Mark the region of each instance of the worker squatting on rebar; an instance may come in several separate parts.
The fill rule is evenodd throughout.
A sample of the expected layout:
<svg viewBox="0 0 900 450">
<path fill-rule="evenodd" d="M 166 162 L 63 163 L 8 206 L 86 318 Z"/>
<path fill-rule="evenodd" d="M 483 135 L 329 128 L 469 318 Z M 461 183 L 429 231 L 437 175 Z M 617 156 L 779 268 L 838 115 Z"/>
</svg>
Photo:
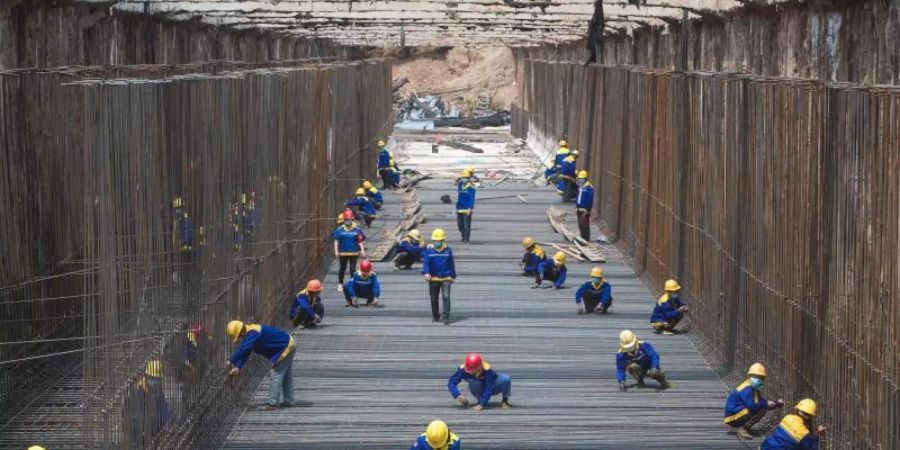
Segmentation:
<svg viewBox="0 0 900 450">
<path fill-rule="evenodd" d="M 295 352 L 295 342 L 292 336 L 285 331 L 262 324 L 246 324 L 241 321 L 234 320 L 227 324 L 226 333 L 233 343 L 240 341 L 238 347 L 226 362 L 226 368 L 229 376 L 238 376 L 253 351 L 273 363 L 269 396 L 267 409 L 273 409 L 277 407 L 294 406 L 292 374 L 291 370 Z"/>
<path fill-rule="evenodd" d="M 377 209 L 374 202 L 367 196 L 366 190 L 361 187 L 355 191 L 355 198 L 346 201 L 345 207 L 356 207 L 356 215 L 362 219 L 367 228 L 371 227 L 372 222 L 377 218 Z"/>
<path fill-rule="evenodd" d="M 812 432 L 813 421 L 816 415 L 817 409 L 816 403 L 811 399 L 807 398 L 798 402 L 795 408 L 797 414 L 787 414 L 780 423 L 767 437 L 760 446 L 760 450 L 818 450 L 820 436 L 827 431 L 827 427 L 820 425 Z"/>
<path fill-rule="evenodd" d="M 422 260 L 422 256 L 425 246 L 419 230 L 413 229 L 399 242 L 397 253 L 393 259 L 396 269 L 410 269 L 413 264 Z"/>
<path fill-rule="evenodd" d="M 586 282 L 576 291 L 575 300 L 577 306 L 578 314 L 590 313 L 597 312 L 602 314 L 606 314 L 611 306 L 613 301 L 611 288 L 610 284 L 604 281 L 602 268 L 598 266 L 593 268 L 590 273 L 590 280 Z"/>
<path fill-rule="evenodd" d="M 462 172 L 457 188 L 457 201 L 456 205 L 457 213 L 457 222 L 461 237 L 461 242 L 468 245 L 470 241 L 471 229 L 476 197 L 476 188 L 469 178 L 474 174 L 467 169 Z"/>
<path fill-rule="evenodd" d="M 424 250 L 422 262 L 422 274 L 429 285 L 429 291 L 431 303 L 433 322 L 443 321 L 445 325 L 450 325 L 450 314 L 451 304 L 450 297 L 451 285 L 457 277 L 452 251 L 449 246 L 445 243 L 446 235 L 443 229 L 438 228 L 432 231 L 431 238 L 433 242 Z M 439 295 L 443 300 L 443 315 L 440 314 Z"/>
<path fill-rule="evenodd" d="M 572 150 L 562 161 L 559 168 L 559 172 L 557 182 L 557 192 L 561 195 L 564 202 L 571 201 L 575 199 L 577 191 L 575 180 L 577 169 L 577 161 L 579 154 L 579 150 Z"/>
<path fill-rule="evenodd" d="M 530 237 L 525 237 L 522 241 L 522 245 L 525 250 L 520 266 L 522 269 L 522 275 L 533 277 L 538 274 L 538 269 L 541 263 L 546 262 L 546 256 L 543 247 L 539 245 Z"/>
<path fill-rule="evenodd" d="M 380 210 L 383 206 L 384 202 L 383 194 L 373 185 L 371 181 L 365 180 L 362 184 L 361 188 L 363 189 L 365 194 L 375 206 L 376 210 Z"/>
<path fill-rule="evenodd" d="M 724 412 L 724 423 L 735 429 L 738 436 L 745 439 L 751 439 L 755 437 L 751 429 L 768 411 L 782 406 L 784 402 L 780 399 L 775 401 L 766 400 L 762 395 L 762 391 L 766 375 L 765 367 L 760 363 L 753 363 L 747 373 L 748 378 L 736 387 L 727 397 Z"/>
<path fill-rule="evenodd" d="M 510 407 L 509 400 L 511 393 L 511 378 L 506 374 L 498 374 L 487 362 L 483 361 L 481 355 L 477 353 L 470 353 L 466 357 L 464 362 L 448 380 L 448 389 L 451 395 L 464 407 L 469 406 L 469 400 L 459 391 L 458 386 L 461 381 L 466 381 L 472 395 L 477 402 L 473 409 L 477 411 L 487 407 L 493 395 L 502 395 L 501 406 L 504 410 Z"/>
<path fill-rule="evenodd" d="M 363 260 L 360 264 L 360 269 L 352 275 L 351 279 L 344 285 L 343 291 L 346 302 L 345 306 L 359 307 L 358 299 L 362 298 L 366 299 L 366 307 L 375 307 L 380 306 L 379 299 L 381 295 L 381 287 L 377 276 L 373 271 L 372 263 L 368 260 Z"/>
<path fill-rule="evenodd" d="M 628 387 L 625 382 L 626 378 L 626 372 L 636 379 L 638 388 L 644 388 L 644 378 L 649 377 L 657 381 L 662 389 L 668 389 L 670 386 L 660 366 L 660 357 L 653 347 L 648 343 L 638 340 L 634 333 L 629 330 L 624 330 L 619 334 L 620 349 L 616 356 L 617 379 L 621 391 L 625 392 Z"/>
<path fill-rule="evenodd" d="M 306 288 L 299 291 L 295 298 L 290 314 L 290 318 L 294 326 L 298 326 L 302 329 L 315 327 L 322 322 L 325 312 L 324 304 L 321 297 L 323 286 L 320 280 L 314 279 L 308 281 Z"/>
<path fill-rule="evenodd" d="M 335 257 L 339 258 L 338 291 L 343 291 L 344 277 L 349 266 L 351 273 L 356 270 L 356 263 L 359 256 L 365 257 L 365 235 L 357 222 L 355 222 L 353 212 L 345 210 L 343 214 L 343 223 L 335 229 L 332 235 Z"/>
<path fill-rule="evenodd" d="M 548 185 L 557 183 L 559 175 L 559 171 L 563 161 L 570 153 L 566 139 L 559 140 L 559 146 L 554 158 L 547 169 L 545 169 L 544 174 Z"/>
<path fill-rule="evenodd" d="M 664 288 L 665 292 L 657 301 L 650 319 L 651 326 L 657 334 L 661 333 L 670 335 L 676 333 L 675 328 L 689 310 L 685 303 L 680 298 L 680 293 L 681 287 L 677 281 L 671 279 L 665 282 Z"/>
<path fill-rule="evenodd" d="M 561 289 L 565 282 L 567 273 L 566 262 L 566 254 L 559 250 L 551 260 L 546 260 L 539 264 L 537 273 L 535 275 L 535 283 L 532 288 L 540 288 L 543 280 L 552 281 L 554 289 Z"/>
<path fill-rule="evenodd" d="M 426 428 L 425 433 L 419 436 L 413 445 L 409 450 L 461 450 L 461 442 L 459 437 L 450 431 L 446 423 L 440 420 L 433 420 Z"/>
<path fill-rule="evenodd" d="M 591 210 L 593 205 L 594 195 L 594 189 L 588 178 L 588 171 L 582 170 L 578 172 L 575 182 L 578 187 L 576 202 L 576 216 L 581 238 L 586 241 L 590 241 L 590 222 Z"/>
</svg>

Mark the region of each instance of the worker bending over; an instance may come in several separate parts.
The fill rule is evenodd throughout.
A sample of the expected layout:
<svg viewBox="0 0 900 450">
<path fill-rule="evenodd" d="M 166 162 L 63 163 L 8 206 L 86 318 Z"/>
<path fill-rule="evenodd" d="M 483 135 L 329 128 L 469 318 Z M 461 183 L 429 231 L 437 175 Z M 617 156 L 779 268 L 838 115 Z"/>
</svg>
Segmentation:
<svg viewBox="0 0 900 450">
<path fill-rule="evenodd" d="M 339 260 L 339 281 L 338 290 L 342 292 L 345 274 L 348 266 L 352 274 L 356 269 L 356 261 L 359 256 L 365 257 L 365 236 L 362 230 L 357 223 L 353 221 L 353 213 L 349 211 L 345 211 L 343 224 L 335 229 L 332 234 L 332 238 L 334 243 L 334 254 Z"/>
<path fill-rule="evenodd" d="M 638 341 L 635 335 L 629 330 L 624 330 L 619 334 L 620 348 L 616 358 L 617 378 L 621 392 L 626 391 L 627 387 L 625 383 L 626 372 L 634 377 L 637 381 L 637 387 L 644 388 L 644 376 L 657 380 L 663 389 L 668 389 L 670 385 L 660 367 L 660 357 L 649 343 Z"/>
<path fill-rule="evenodd" d="M 291 371 L 295 350 L 295 341 L 289 334 L 282 330 L 262 324 L 246 324 L 240 321 L 234 320 L 227 323 L 226 332 L 234 344 L 241 340 L 238 347 L 226 362 L 229 376 L 238 376 L 253 351 L 273 363 L 268 404 L 269 409 L 281 406 L 294 406 L 292 375 Z"/>
<path fill-rule="evenodd" d="M 390 184 L 389 188 L 393 189 L 397 189 L 401 181 L 401 171 L 392 157 L 390 161 L 390 165 L 388 169 L 388 180 Z"/>
<path fill-rule="evenodd" d="M 469 240 L 471 232 L 471 228 L 472 216 L 474 211 L 476 192 L 475 186 L 470 180 L 468 171 L 464 171 L 458 186 L 458 197 L 456 205 L 457 210 L 458 228 L 461 234 L 462 243 L 469 244 Z"/>
<path fill-rule="evenodd" d="M 674 280 L 671 279 L 665 282 L 664 288 L 665 292 L 659 299 L 654 308 L 650 321 L 652 326 L 657 334 L 661 333 L 671 335 L 675 333 L 674 327 L 683 319 L 685 313 L 688 312 L 688 308 L 679 297 L 681 288 L 679 284 Z"/>
<path fill-rule="evenodd" d="M 309 280 L 305 289 L 299 291 L 295 298 L 293 306 L 290 312 L 290 318 L 294 326 L 299 326 L 303 329 L 314 327 L 322 321 L 325 311 L 321 296 L 321 292 L 323 288 L 321 281 L 317 279 Z"/>
<path fill-rule="evenodd" d="M 421 261 L 423 252 L 425 248 L 424 243 L 421 238 L 420 230 L 413 229 L 399 243 L 397 254 L 394 259 L 395 267 L 400 268 L 410 269 L 413 263 Z"/>
<path fill-rule="evenodd" d="M 345 204 L 346 207 L 357 207 L 357 213 L 363 220 L 366 227 L 370 227 L 372 222 L 377 216 L 377 210 L 372 200 L 366 195 L 366 191 L 362 188 L 358 188 L 355 193 L 355 198 L 348 200 Z"/>
<path fill-rule="evenodd" d="M 378 146 L 379 150 L 378 154 L 377 165 L 378 172 L 383 182 L 383 189 L 388 189 L 392 187 L 389 181 L 388 176 L 390 164 L 392 157 L 390 153 L 386 148 L 386 143 L 382 140 L 378 140 Z"/>
<path fill-rule="evenodd" d="M 448 380 L 448 389 L 453 397 L 464 407 L 468 406 L 469 402 L 467 398 L 459 392 L 458 385 L 463 379 L 468 383 L 469 389 L 477 403 L 473 410 L 478 411 L 488 406 L 491 396 L 502 394 L 501 408 L 510 408 L 509 401 L 511 390 L 511 378 L 505 374 L 498 374 L 488 363 L 483 361 L 481 356 L 477 353 L 469 353 L 464 362 Z"/>
<path fill-rule="evenodd" d="M 565 253 L 558 251 L 551 260 L 546 260 L 539 264 L 537 273 L 535 275 L 535 283 L 532 288 L 539 288 L 543 280 L 552 281 L 554 289 L 561 289 L 565 283 L 567 271 L 565 263 L 566 257 Z"/>
<path fill-rule="evenodd" d="M 569 201 L 574 200 L 577 191 L 575 181 L 577 166 L 577 161 L 579 154 L 579 150 L 572 150 L 568 156 L 564 158 L 560 166 L 557 187 L 557 191 L 562 197 L 563 201 Z"/>
<path fill-rule="evenodd" d="M 449 246 L 445 243 L 446 235 L 442 229 L 438 228 L 432 232 L 431 238 L 433 243 L 427 247 L 423 253 L 422 262 L 422 274 L 429 285 L 429 290 L 433 320 L 435 322 L 442 321 L 446 325 L 450 325 L 450 312 L 451 306 L 450 297 L 451 285 L 455 280 L 457 276 L 452 252 Z M 438 300 L 441 296 L 443 300 L 443 315 L 441 315 Z"/>
<path fill-rule="evenodd" d="M 770 410 L 780 407 L 784 402 L 780 399 L 776 401 L 768 401 L 761 395 L 766 373 L 764 366 L 760 363 L 753 363 L 748 370 L 748 377 L 729 394 L 726 401 L 724 413 L 724 424 L 737 429 L 737 436 L 746 439 L 751 439 L 755 436 L 751 432 L 751 428 Z"/>
<path fill-rule="evenodd" d="M 826 426 L 818 426 L 815 432 L 811 431 L 813 419 L 816 415 L 816 403 L 811 399 L 807 398 L 800 401 L 796 406 L 797 414 L 787 414 L 771 434 L 760 445 L 760 450 L 819 450 L 819 436 L 827 431 Z"/>
<path fill-rule="evenodd" d="M 529 237 L 525 237 L 522 241 L 522 245 L 525 250 L 521 264 L 523 270 L 523 274 L 527 276 L 533 276 L 537 275 L 540 264 L 546 261 L 546 257 L 544 249 L 540 245 L 536 244 L 533 238 Z"/>
<path fill-rule="evenodd" d="M 425 433 L 421 434 L 409 450 L 461 450 L 461 443 L 459 437 L 450 431 L 447 425 L 443 421 L 437 420 L 433 420 L 427 427 Z"/>
<path fill-rule="evenodd" d="M 367 260 L 363 260 L 360 264 L 360 269 L 352 275 L 351 279 L 345 284 L 343 292 L 344 292 L 347 307 L 351 306 L 355 307 L 359 306 L 357 298 L 366 298 L 366 306 L 378 306 L 381 292 L 380 283 L 376 275 L 372 270 L 372 263 Z"/>
<path fill-rule="evenodd" d="M 556 153 L 553 161 L 550 167 L 545 170 L 544 174 L 548 184 L 555 183 L 558 181 L 559 170 L 564 159 L 569 155 L 570 151 L 568 148 L 566 140 L 559 140 L 559 147 Z"/>
<path fill-rule="evenodd" d="M 578 314 L 591 313 L 597 311 L 605 315 L 612 303 L 611 288 L 610 284 L 604 281 L 602 267 L 594 267 L 590 273 L 590 281 L 585 282 L 577 291 L 575 295 L 575 300 L 578 310 Z M 597 309 L 598 305 L 601 308 Z"/>
<path fill-rule="evenodd" d="M 384 203 L 384 199 L 382 193 L 373 185 L 371 181 L 365 180 L 362 185 L 366 196 L 371 200 L 376 209 L 381 209 Z"/>
<path fill-rule="evenodd" d="M 594 197 L 594 189 L 592 185 L 588 180 L 588 173 L 584 170 L 579 171 L 575 181 L 578 188 L 576 199 L 576 210 L 577 222 L 582 240 L 590 241 L 590 218 Z"/>
</svg>

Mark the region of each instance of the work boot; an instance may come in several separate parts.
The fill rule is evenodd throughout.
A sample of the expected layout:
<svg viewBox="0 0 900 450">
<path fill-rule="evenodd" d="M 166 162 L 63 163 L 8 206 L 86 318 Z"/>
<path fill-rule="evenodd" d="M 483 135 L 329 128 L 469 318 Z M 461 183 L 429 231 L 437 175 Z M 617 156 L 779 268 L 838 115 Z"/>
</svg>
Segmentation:
<svg viewBox="0 0 900 450">
<path fill-rule="evenodd" d="M 343 292 L 343 284 L 342 282 L 338 284 L 337 288 L 336 288 L 338 292 Z"/>
<path fill-rule="evenodd" d="M 446 325 L 450 325 L 451 322 L 450 319 L 449 315 L 445 315 L 442 320 L 443 324 Z"/>
<path fill-rule="evenodd" d="M 741 426 L 743 427 L 739 427 L 736 431 L 737 436 L 743 439 L 754 439 L 755 437 L 750 430 L 745 427 Z"/>
<path fill-rule="evenodd" d="M 507 398 L 504 398 L 501 403 L 500 405 L 502 409 L 510 409 L 511 407 Z"/>
<path fill-rule="evenodd" d="M 637 378 L 636 388 L 644 388 L 645 386 L 644 380 L 643 377 L 639 377 L 641 378 Z"/>
<path fill-rule="evenodd" d="M 610 306 L 602 306 L 600 312 L 602 314 L 607 314 L 609 307 Z"/>
<path fill-rule="evenodd" d="M 666 329 L 668 330 L 663 330 L 662 333 L 664 335 L 673 335 L 676 333 L 671 330 L 670 330 Z"/>
<path fill-rule="evenodd" d="M 433 316 L 433 322 L 435 322 L 436 323 L 441 321 L 441 318 L 438 316 Z"/>
</svg>

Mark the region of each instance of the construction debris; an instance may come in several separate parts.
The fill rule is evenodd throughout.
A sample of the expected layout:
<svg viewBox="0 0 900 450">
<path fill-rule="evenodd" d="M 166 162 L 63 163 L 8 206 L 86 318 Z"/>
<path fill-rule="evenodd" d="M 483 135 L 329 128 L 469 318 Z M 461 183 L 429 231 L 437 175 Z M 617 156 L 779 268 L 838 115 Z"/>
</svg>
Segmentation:
<svg viewBox="0 0 900 450">
<path fill-rule="evenodd" d="M 369 259 L 375 261 L 383 261 L 387 257 L 408 231 L 425 222 L 426 218 L 421 206 L 421 202 L 416 194 L 409 188 L 402 196 L 402 201 L 403 209 L 402 218 L 397 226 L 393 229 L 387 228 L 383 230 L 376 246 L 368 252 Z"/>
<path fill-rule="evenodd" d="M 599 245 L 585 240 L 578 235 L 568 230 L 566 223 L 566 212 L 554 207 L 550 207 L 547 212 L 548 218 L 553 229 L 558 233 L 564 236 L 566 240 L 574 244 L 559 250 L 566 252 L 571 252 L 579 254 L 586 260 L 592 262 L 606 262 L 605 258 Z M 558 246 L 554 245 L 555 249 Z"/>
<path fill-rule="evenodd" d="M 443 141 L 443 145 L 454 148 L 467 151 L 473 153 L 484 153 L 484 150 L 469 144 L 462 142 L 453 140 Z"/>
</svg>

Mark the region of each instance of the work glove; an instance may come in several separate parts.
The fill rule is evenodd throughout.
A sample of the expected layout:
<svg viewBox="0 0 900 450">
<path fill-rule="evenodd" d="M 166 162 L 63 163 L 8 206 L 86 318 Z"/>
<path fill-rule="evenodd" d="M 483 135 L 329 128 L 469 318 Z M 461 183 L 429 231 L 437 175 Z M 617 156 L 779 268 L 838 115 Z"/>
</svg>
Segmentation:
<svg viewBox="0 0 900 450">
<path fill-rule="evenodd" d="M 316 314 L 314 320 L 315 323 L 320 323 L 322 319 L 320 315 Z"/>
<path fill-rule="evenodd" d="M 475 411 L 481 411 L 483 409 L 482 405 L 478 404 L 472 409 Z"/>
<path fill-rule="evenodd" d="M 234 367 L 232 368 L 231 368 L 228 374 L 229 376 L 234 377 L 239 375 L 241 369 L 237 368 L 238 367 Z"/>
<path fill-rule="evenodd" d="M 659 370 L 655 368 L 651 368 L 647 373 L 647 376 L 653 378 L 658 376 L 659 374 Z"/>
<path fill-rule="evenodd" d="M 424 278 L 426 281 L 430 281 L 431 280 L 431 276 L 430 274 L 426 274 L 425 273 Z"/>
<path fill-rule="evenodd" d="M 578 313 L 579 315 L 585 313 L 585 308 L 583 304 L 579 304 L 577 305 Z"/>
<path fill-rule="evenodd" d="M 469 403 L 468 399 L 463 395 L 462 394 L 457 397 L 457 400 L 462 406 L 467 407 Z"/>
<path fill-rule="evenodd" d="M 626 384 L 625 382 L 619 382 L 619 388 L 621 392 L 626 392 L 627 389 Z"/>
<path fill-rule="evenodd" d="M 683 306 L 678 309 L 682 312 L 686 312 L 684 313 L 688 312 L 688 307 L 684 306 Z"/>
<path fill-rule="evenodd" d="M 827 429 L 827 427 L 823 425 L 821 425 L 817 427 L 817 434 L 822 434 L 826 433 Z"/>
</svg>

